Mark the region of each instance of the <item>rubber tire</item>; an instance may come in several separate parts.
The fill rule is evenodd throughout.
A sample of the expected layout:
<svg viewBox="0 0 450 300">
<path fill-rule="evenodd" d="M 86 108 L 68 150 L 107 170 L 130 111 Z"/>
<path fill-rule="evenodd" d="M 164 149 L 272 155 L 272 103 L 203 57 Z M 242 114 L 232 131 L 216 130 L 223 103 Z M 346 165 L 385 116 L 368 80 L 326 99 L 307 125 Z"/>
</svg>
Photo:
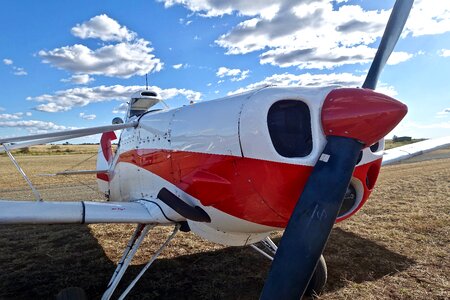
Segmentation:
<svg viewBox="0 0 450 300">
<path fill-rule="evenodd" d="M 323 290 L 327 281 L 327 268 L 325 260 L 323 256 L 324 255 L 321 255 L 313 275 L 311 279 L 305 292 L 305 296 L 316 296 L 320 294 Z"/>
<path fill-rule="evenodd" d="M 57 300 L 87 300 L 87 297 L 85 292 L 82 288 L 76 287 L 69 287 L 62 290 L 57 294 L 56 299 Z"/>
</svg>

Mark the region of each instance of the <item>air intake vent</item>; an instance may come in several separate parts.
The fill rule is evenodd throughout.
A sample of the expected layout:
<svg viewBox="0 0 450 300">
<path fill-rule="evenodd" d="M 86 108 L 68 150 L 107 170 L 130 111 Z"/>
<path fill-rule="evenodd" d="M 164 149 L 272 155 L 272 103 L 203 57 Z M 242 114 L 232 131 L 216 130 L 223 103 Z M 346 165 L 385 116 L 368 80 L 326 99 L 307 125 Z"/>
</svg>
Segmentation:
<svg viewBox="0 0 450 300">
<path fill-rule="evenodd" d="M 156 93 L 152 91 L 143 91 L 142 93 L 141 91 L 141 96 L 157 97 L 157 93 Z"/>
</svg>

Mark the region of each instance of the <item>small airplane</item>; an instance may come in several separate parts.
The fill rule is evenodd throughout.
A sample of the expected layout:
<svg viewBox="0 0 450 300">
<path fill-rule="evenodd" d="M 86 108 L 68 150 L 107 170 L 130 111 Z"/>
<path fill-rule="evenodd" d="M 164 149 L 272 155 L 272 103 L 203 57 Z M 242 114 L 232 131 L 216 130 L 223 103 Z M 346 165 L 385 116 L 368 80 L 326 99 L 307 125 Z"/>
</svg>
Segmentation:
<svg viewBox="0 0 450 300">
<path fill-rule="evenodd" d="M 0 224 L 136 223 L 136 228 L 101 299 L 110 299 L 144 238 L 152 227 L 159 225 L 174 225 L 173 232 L 119 298 L 125 297 L 178 231 L 191 231 L 210 241 L 232 246 L 249 245 L 273 261 L 269 274 L 261 294 L 261 299 L 300 299 L 304 294 L 320 293 L 326 282 L 326 266 L 322 253 L 334 224 L 352 216 L 364 205 L 374 188 L 381 166 L 402 160 L 421 153 L 450 145 L 450 138 L 424 141 L 416 144 L 385 151 L 383 138 L 400 122 L 407 112 L 407 107 L 397 100 L 374 91 L 380 73 L 393 50 L 408 17 L 414 0 L 398 0 L 395 4 L 375 57 L 362 88 L 343 88 L 335 86 L 312 88 L 271 86 L 216 100 L 170 109 L 154 109 L 162 100 L 156 92 L 147 89 L 131 96 L 125 121 L 115 117 L 112 125 L 44 134 L 0 139 L 1 151 L 6 152 L 30 186 L 37 201 L 0 200 Z M 45 202 L 10 152 L 15 149 L 91 135 L 101 133 L 96 170 L 84 170 L 58 173 L 59 175 L 96 174 L 99 188 L 108 200 L 103 202 L 77 201 Z M 270 232 L 285 230 L 278 248 L 269 237 Z M 122 129 L 116 150 L 111 149 L 117 131 Z M 60 295 L 79 294 L 79 290 L 62 290 Z"/>
</svg>

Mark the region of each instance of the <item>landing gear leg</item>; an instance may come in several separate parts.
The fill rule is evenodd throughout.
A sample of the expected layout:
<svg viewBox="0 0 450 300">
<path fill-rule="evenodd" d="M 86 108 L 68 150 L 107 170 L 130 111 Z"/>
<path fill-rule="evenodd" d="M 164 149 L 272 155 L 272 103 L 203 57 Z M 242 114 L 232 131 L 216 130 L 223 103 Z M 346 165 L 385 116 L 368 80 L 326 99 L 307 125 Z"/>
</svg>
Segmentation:
<svg viewBox="0 0 450 300">
<path fill-rule="evenodd" d="M 322 254 L 306 290 L 304 295 L 311 296 L 315 296 L 320 294 L 323 290 L 325 286 L 327 279 L 327 268 L 325 260 Z M 257 247 L 255 244 L 249 245 L 254 249 L 270 260 L 273 260 L 274 257 L 278 248 L 270 238 L 271 237 L 267 237 L 259 243 Z"/>
<path fill-rule="evenodd" d="M 111 279 L 105 292 L 102 297 L 102 300 L 106 300 L 110 299 L 136 252 L 139 247 L 150 229 L 154 227 L 154 225 L 150 225 L 138 224 L 138 225 L 132 237 L 128 243 L 123 255 Z M 118 299 L 124 299 L 125 297 L 131 290 L 140 278 L 156 259 L 163 250 L 173 238 L 180 228 L 180 224 L 176 224 L 174 229 L 172 233 L 168 238 L 156 252 L 147 264 L 130 284 L 127 288 Z"/>
<path fill-rule="evenodd" d="M 267 258 L 271 260 L 273 260 L 273 258 L 278 248 L 274 242 L 269 238 L 271 237 L 266 237 L 266 238 L 258 243 L 260 245 L 256 246 L 255 244 L 251 244 L 250 246 L 257 251 Z"/>
</svg>

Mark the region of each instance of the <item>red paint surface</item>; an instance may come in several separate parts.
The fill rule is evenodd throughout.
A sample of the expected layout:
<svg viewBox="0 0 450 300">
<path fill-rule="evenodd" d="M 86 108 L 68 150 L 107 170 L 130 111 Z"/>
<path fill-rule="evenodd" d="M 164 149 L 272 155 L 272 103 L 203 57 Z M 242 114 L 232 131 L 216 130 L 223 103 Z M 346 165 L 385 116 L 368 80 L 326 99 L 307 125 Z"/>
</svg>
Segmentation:
<svg viewBox="0 0 450 300">
<path fill-rule="evenodd" d="M 332 90 L 327 96 L 322 109 L 322 124 L 324 132 L 327 135 L 348 137 L 356 139 L 369 146 L 375 143 L 387 134 L 400 122 L 407 112 L 407 107 L 402 103 L 388 96 L 367 89 L 345 88 Z"/>
<path fill-rule="evenodd" d="M 107 173 L 97 173 L 97 177 L 96 175 L 97 179 L 98 179 L 108 182 L 110 181 L 109 177 Z"/>
<path fill-rule="evenodd" d="M 102 134 L 101 138 L 100 143 L 104 157 L 108 163 L 110 162 L 113 155 L 112 152 L 111 141 L 117 139 L 117 137 L 113 131 L 109 132 L 106 132 Z"/>
<path fill-rule="evenodd" d="M 157 150 L 133 150 L 120 155 L 119 162 L 130 163 L 145 169 L 155 174 L 196 198 L 205 206 L 211 206 L 233 216 L 263 225 L 279 227 L 285 227 L 296 203 L 313 168 L 309 166 L 297 165 L 231 156 L 179 151 Z M 354 174 L 358 178 L 365 184 L 367 172 L 371 165 L 378 165 L 378 171 L 382 159 L 356 168 Z M 364 204 L 370 194 L 370 190 L 366 186 L 363 198 L 358 209 Z"/>
<path fill-rule="evenodd" d="M 112 132 L 107 132 L 103 133 L 101 137 L 100 144 L 102 151 L 104 157 L 107 162 L 110 163 L 113 156 L 112 149 L 111 141 L 117 139 L 117 137 L 113 130 Z M 110 181 L 109 175 L 106 173 L 97 173 L 97 178 L 108 182 Z"/>
</svg>

